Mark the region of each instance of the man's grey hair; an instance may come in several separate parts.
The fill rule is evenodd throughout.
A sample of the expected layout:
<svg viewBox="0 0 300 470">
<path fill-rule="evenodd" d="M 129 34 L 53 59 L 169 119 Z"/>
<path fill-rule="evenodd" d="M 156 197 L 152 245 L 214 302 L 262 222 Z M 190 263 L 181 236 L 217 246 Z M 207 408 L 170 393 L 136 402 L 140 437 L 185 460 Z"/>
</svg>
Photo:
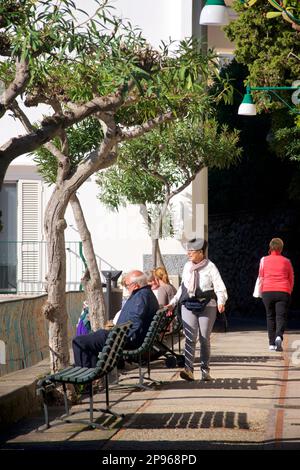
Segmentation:
<svg viewBox="0 0 300 470">
<path fill-rule="evenodd" d="M 143 287 L 147 285 L 148 285 L 148 281 L 147 277 L 143 272 L 141 275 L 135 276 L 134 275 L 130 276 L 130 281 L 131 283 L 135 283 Z"/>
</svg>

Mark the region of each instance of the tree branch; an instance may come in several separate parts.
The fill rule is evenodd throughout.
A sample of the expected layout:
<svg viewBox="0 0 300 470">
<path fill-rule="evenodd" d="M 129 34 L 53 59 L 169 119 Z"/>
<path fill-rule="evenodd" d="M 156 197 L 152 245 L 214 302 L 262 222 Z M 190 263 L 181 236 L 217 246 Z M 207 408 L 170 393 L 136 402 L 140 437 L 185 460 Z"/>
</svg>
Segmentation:
<svg viewBox="0 0 300 470">
<path fill-rule="evenodd" d="M 292 23 L 292 28 L 298 31 L 300 31 L 300 24 Z"/>
<path fill-rule="evenodd" d="M 125 90 L 130 89 L 134 85 L 130 82 L 129 84 L 122 87 L 115 93 L 107 96 L 94 98 L 94 99 L 82 106 L 76 106 L 72 112 L 67 113 L 63 116 L 59 115 L 54 115 L 44 118 L 39 129 L 32 131 L 29 135 L 15 137 L 9 140 L 0 147 L 0 185 L 3 180 L 8 167 L 12 160 L 20 155 L 31 152 L 43 145 L 56 136 L 61 134 L 62 130 L 73 125 L 98 112 L 116 111 L 123 103 L 124 99 Z"/>
<path fill-rule="evenodd" d="M 10 105 L 16 98 L 19 95 L 24 91 L 27 84 L 29 80 L 30 75 L 29 68 L 27 60 L 18 60 L 16 63 L 16 71 L 14 80 L 10 84 L 6 90 L 4 91 L 0 97 L 0 118 L 3 116 Z"/>
<path fill-rule="evenodd" d="M 155 127 L 158 125 L 175 119 L 175 115 L 170 111 L 170 112 L 160 115 L 153 119 L 149 120 L 143 124 L 136 126 L 129 127 L 124 130 L 121 129 L 119 135 L 119 141 L 132 139 L 140 136 L 147 132 L 151 131 Z"/>
<path fill-rule="evenodd" d="M 113 116 L 109 118 L 107 114 L 105 123 L 107 127 L 104 134 L 104 138 L 97 150 L 89 153 L 85 159 L 77 168 L 74 175 L 65 183 L 73 194 L 87 178 L 97 171 L 104 169 L 112 165 L 117 160 L 117 154 L 115 150 L 118 140 L 118 129 L 115 123 Z"/>
<path fill-rule="evenodd" d="M 197 174 L 206 166 L 202 163 L 197 166 L 195 170 L 195 171 L 191 177 L 186 180 L 186 182 L 174 191 L 173 190 L 170 194 L 169 200 L 178 194 L 186 188 L 188 187 L 191 182 L 195 179 L 197 175 Z"/>
<path fill-rule="evenodd" d="M 28 133 L 33 132 L 34 132 L 34 128 L 32 124 L 29 119 L 25 113 L 20 107 L 16 100 L 14 100 L 12 104 L 11 103 L 10 108 L 13 113 L 20 121 L 25 129 Z"/>
<path fill-rule="evenodd" d="M 134 83 L 132 80 L 122 86 L 115 92 L 106 96 L 99 97 L 95 96 L 92 100 L 80 106 L 75 103 L 69 102 L 65 105 L 69 110 L 64 114 L 71 115 L 87 114 L 87 116 L 93 114 L 97 112 L 115 112 L 124 104 L 125 100 L 125 95 L 135 87 Z"/>
<path fill-rule="evenodd" d="M 57 158 L 58 162 L 59 172 L 57 184 L 62 183 L 62 182 L 68 174 L 70 169 L 70 161 L 68 157 L 68 141 L 67 136 L 64 130 L 62 130 L 60 138 L 62 142 L 62 151 L 60 151 L 51 141 L 43 145 L 50 153 Z M 27 132 L 34 132 L 34 128 L 30 121 L 24 112 L 15 100 L 13 104 L 10 108 L 23 125 Z"/>
</svg>

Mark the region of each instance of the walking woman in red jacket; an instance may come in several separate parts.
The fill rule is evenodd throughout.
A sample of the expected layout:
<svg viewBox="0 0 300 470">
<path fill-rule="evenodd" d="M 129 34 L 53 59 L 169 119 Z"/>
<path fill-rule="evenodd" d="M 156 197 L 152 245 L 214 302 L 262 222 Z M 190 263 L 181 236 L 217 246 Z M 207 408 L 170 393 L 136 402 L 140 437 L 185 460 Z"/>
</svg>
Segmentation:
<svg viewBox="0 0 300 470">
<path fill-rule="evenodd" d="M 283 336 L 285 329 L 289 304 L 294 283 L 294 277 L 293 268 L 290 260 L 285 257 L 281 254 L 283 249 L 284 243 L 280 238 L 274 238 L 270 241 L 269 248 L 269 255 L 260 260 L 259 274 L 260 288 L 262 298 L 266 311 L 267 325 L 269 341 L 269 350 L 282 351 L 282 346 Z"/>
</svg>

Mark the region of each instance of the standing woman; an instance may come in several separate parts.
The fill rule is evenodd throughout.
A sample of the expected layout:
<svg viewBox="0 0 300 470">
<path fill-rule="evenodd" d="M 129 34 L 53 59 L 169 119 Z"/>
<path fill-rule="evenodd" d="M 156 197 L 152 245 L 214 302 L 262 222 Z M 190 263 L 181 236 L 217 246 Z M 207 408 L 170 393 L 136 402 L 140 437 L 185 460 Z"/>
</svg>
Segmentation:
<svg viewBox="0 0 300 470">
<path fill-rule="evenodd" d="M 266 310 L 267 326 L 269 341 L 269 350 L 282 351 L 282 342 L 286 324 L 287 314 L 294 283 L 294 277 L 293 268 L 291 262 L 281 254 L 283 249 L 284 243 L 280 238 L 273 238 L 269 244 L 269 255 L 261 259 L 259 270 L 259 280 L 261 296 Z"/>
<path fill-rule="evenodd" d="M 185 380 L 194 381 L 194 363 L 197 337 L 199 330 L 201 376 L 202 380 L 207 381 L 211 380 L 209 363 L 210 359 L 210 337 L 216 317 L 217 309 L 220 313 L 224 313 L 227 297 L 227 293 L 225 285 L 215 264 L 206 258 L 206 254 L 207 242 L 202 239 L 196 239 L 189 241 L 186 245 L 187 255 L 189 260 L 184 267 L 182 277 L 182 282 L 177 292 L 167 307 L 174 308 L 178 302 L 182 305 L 181 309 L 183 325 L 185 337 L 185 368 L 181 371 L 180 376 Z"/>
</svg>

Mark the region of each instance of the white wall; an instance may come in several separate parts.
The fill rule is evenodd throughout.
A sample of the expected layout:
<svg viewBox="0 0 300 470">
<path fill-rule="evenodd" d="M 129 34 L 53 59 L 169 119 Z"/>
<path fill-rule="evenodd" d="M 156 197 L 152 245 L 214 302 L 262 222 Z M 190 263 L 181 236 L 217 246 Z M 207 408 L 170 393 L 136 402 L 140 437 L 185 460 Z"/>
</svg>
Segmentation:
<svg viewBox="0 0 300 470">
<path fill-rule="evenodd" d="M 191 35 L 191 26 L 192 0 L 116 0 L 112 0 L 112 4 L 116 7 L 116 12 L 120 12 L 122 18 L 129 18 L 132 24 L 135 24 L 141 28 L 145 37 L 153 46 L 158 47 L 161 41 L 167 41 L 170 37 L 174 40 L 178 40 Z"/>
<path fill-rule="evenodd" d="M 92 179 L 82 186 L 78 192 L 79 197 L 83 207 L 87 223 L 91 230 L 95 251 L 99 256 L 107 261 L 117 269 L 121 269 L 127 271 L 133 268 L 143 268 L 143 254 L 151 254 L 151 241 L 144 226 L 142 218 L 137 207 L 131 205 L 121 209 L 118 213 L 111 212 L 104 208 L 96 198 L 97 192 L 97 188 Z M 161 241 L 161 248 L 163 253 L 168 254 L 173 254 L 184 253 L 181 243 L 175 239 L 167 239 Z M 71 210 L 68 210 L 66 218 L 68 223 L 68 228 L 66 232 L 66 240 L 79 240 Z M 190 204 L 190 196 L 186 204 Z M 185 192 L 189 196 L 189 191 Z"/>
<path fill-rule="evenodd" d="M 174 40 L 178 40 L 191 35 L 191 30 L 192 0 L 110 0 L 110 5 L 114 6 L 113 13 L 117 16 L 125 20 L 129 20 L 132 25 L 136 26 L 142 30 L 144 36 L 153 46 L 157 47 L 162 40 L 167 41 L 170 37 Z M 95 3 L 91 0 L 76 0 L 76 5 L 91 14 L 95 11 Z"/>
</svg>

